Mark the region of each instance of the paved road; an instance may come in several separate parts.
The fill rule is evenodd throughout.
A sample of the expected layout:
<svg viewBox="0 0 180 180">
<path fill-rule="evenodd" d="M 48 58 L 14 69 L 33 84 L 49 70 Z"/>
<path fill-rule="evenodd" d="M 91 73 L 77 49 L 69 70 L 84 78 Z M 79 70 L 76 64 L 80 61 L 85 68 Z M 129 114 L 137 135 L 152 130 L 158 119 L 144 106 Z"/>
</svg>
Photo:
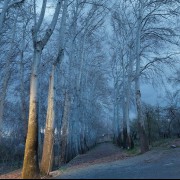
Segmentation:
<svg viewBox="0 0 180 180">
<path fill-rule="evenodd" d="M 118 161 L 89 166 L 73 170 L 73 169 L 66 170 L 58 177 L 55 178 L 58 179 L 118 179 L 123 178 L 140 179 L 151 178 L 156 179 L 154 178 L 163 179 L 179 179 L 180 177 L 180 148 L 176 148 L 174 149 L 168 149 L 164 150 L 160 149 L 153 150 L 141 155 L 135 157 L 131 157 L 127 159 Z"/>
</svg>

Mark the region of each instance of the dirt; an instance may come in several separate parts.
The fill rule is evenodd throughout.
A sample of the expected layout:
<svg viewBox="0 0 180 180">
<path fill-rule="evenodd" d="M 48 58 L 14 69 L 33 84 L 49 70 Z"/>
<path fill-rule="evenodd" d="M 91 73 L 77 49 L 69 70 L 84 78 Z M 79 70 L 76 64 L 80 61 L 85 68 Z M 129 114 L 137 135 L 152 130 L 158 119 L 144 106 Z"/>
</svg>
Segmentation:
<svg viewBox="0 0 180 180">
<path fill-rule="evenodd" d="M 135 156 L 134 158 L 130 158 L 135 155 L 133 155 L 128 153 L 117 146 L 116 146 L 111 143 L 105 143 L 97 145 L 95 148 L 82 155 L 79 155 L 67 164 L 61 167 L 60 170 L 54 171 L 50 173 L 51 177 L 57 177 L 57 176 L 65 174 L 69 172 L 71 174 L 72 172 L 81 170 L 86 169 L 90 169 L 97 166 L 107 166 L 111 164 L 112 163 L 120 162 L 124 165 L 128 165 L 137 161 L 139 162 L 142 161 L 142 163 L 149 164 L 152 162 L 155 162 L 162 157 L 164 156 L 162 155 L 167 153 L 163 150 L 165 149 L 169 151 L 166 152 L 170 153 L 171 153 L 171 145 L 175 145 L 180 148 L 180 139 L 175 139 L 177 140 L 170 140 L 159 147 L 154 148 L 150 151 L 140 156 Z M 0 179 L 20 179 L 21 177 L 21 169 L 2 175 L 0 175 Z"/>
<path fill-rule="evenodd" d="M 21 169 L 14 171 L 13 172 L 2 175 L 0 175 L 0 179 L 21 179 Z"/>
<path fill-rule="evenodd" d="M 68 169 L 62 169 L 54 174 L 53 178 L 60 179 L 122 179 L 126 178 L 131 179 L 166 179 L 168 178 L 179 179 L 180 175 L 180 148 L 170 148 L 171 142 L 165 147 L 157 147 L 152 149 L 146 153 L 141 155 L 126 158 L 117 160 L 110 162 L 105 162 L 101 161 L 100 163 L 81 166 L 82 167 L 75 168 L 72 166 L 66 168 Z M 109 146 L 113 146 L 111 143 Z M 179 142 L 179 140 L 175 142 Z"/>
<path fill-rule="evenodd" d="M 76 157 L 66 165 L 62 167 L 65 168 L 78 168 L 78 167 L 90 165 L 102 163 L 106 162 L 110 162 L 122 159 L 128 158 L 131 155 L 128 155 L 124 152 L 119 147 L 114 145 L 110 143 L 105 143 L 97 145 L 94 149 L 93 149 L 82 155 L 79 155 Z"/>
</svg>

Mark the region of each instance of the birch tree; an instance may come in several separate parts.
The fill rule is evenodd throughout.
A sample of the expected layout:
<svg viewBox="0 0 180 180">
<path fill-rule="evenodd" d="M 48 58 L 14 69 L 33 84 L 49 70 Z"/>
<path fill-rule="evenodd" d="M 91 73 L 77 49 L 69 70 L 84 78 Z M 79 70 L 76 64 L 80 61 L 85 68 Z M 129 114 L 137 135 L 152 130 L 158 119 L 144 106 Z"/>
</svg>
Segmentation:
<svg viewBox="0 0 180 180">
<path fill-rule="evenodd" d="M 64 51 L 64 46 L 66 23 L 67 12 L 68 0 L 66 0 L 65 2 L 64 0 L 63 12 L 61 22 L 61 26 L 59 32 L 59 45 L 58 54 L 56 58 L 55 56 L 55 60 L 52 67 L 52 70 L 49 83 L 49 91 L 47 115 L 46 124 L 45 135 L 44 142 L 42 159 L 41 164 L 41 173 L 43 174 L 47 174 L 52 170 L 53 160 L 53 154 L 54 136 L 54 132 L 55 116 L 55 112 L 56 106 L 55 108 L 56 102 L 56 86 L 57 82 L 56 81 L 57 77 L 57 72 L 58 64 L 61 64 L 63 59 Z"/>
<path fill-rule="evenodd" d="M 39 66 L 41 58 L 43 48 L 44 48 L 52 34 L 56 25 L 58 19 L 62 1 L 60 0 L 57 3 L 53 18 L 43 38 L 39 39 L 38 38 L 38 34 L 44 18 L 46 8 L 47 0 L 43 1 L 43 2 L 41 11 L 40 16 L 38 21 L 36 21 L 36 12 L 34 14 L 34 26 L 32 30 L 32 35 L 34 51 L 33 60 L 32 70 L 31 77 L 30 94 L 29 111 L 28 130 L 26 142 L 25 152 L 24 159 L 22 174 L 22 178 L 37 178 L 39 169 L 38 166 L 37 150 L 38 142 L 38 113 L 37 115 L 38 109 L 37 110 L 38 106 L 37 107 L 38 101 L 38 76 Z M 36 4 L 34 4 L 34 6 L 35 12 L 36 10 Z"/>
<path fill-rule="evenodd" d="M 178 3 L 177 1 L 173 1 L 169 4 L 170 3 L 165 1 L 159 2 L 154 1 L 156 2 L 149 0 L 151 1 L 138 1 L 136 5 L 137 5 L 137 11 L 138 9 L 136 16 L 137 20 L 136 33 L 135 45 L 136 49 L 135 50 L 136 64 L 135 83 L 136 99 L 136 103 L 138 118 L 139 129 L 141 146 L 141 153 L 145 152 L 149 149 L 148 144 L 147 136 L 146 134 L 144 122 L 144 118 L 142 112 L 142 108 L 140 84 L 140 77 L 141 79 L 143 69 L 145 70 L 149 69 L 147 67 L 152 65 L 153 66 L 153 70 L 157 73 L 156 68 L 154 65 L 158 62 L 159 64 L 164 65 L 170 66 L 172 60 L 169 59 L 171 52 L 166 53 L 166 58 L 163 57 L 158 53 L 157 49 L 161 51 L 163 50 L 161 48 L 157 48 L 152 42 L 159 40 L 159 44 L 160 42 L 162 47 L 164 43 L 164 42 L 169 43 L 173 46 L 174 42 L 176 44 L 174 40 L 173 40 L 175 36 L 176 36 L 174 31 L 173 28 L 169 28 L 164 25 L 165 24 L 160 25 L 160 29 L 159 26 L 158 28 L 156 22 L 160 22 L 163 19 L 167 19 L 163 17 L 171 18 L 174 11 L 173 9 L 169 10 L 169 5 L 170 5 Z M 143 66 L 144 62 L 142 62 L 143 58 L 143 56 L 145 53 L 149 54 L 148 50 L 149 50 L 155 54 L 159 54 L 159 58 L 155 58 L 150 60 L 151 61 L 147 63 Z M 167 63 L 165 60 L 167 57 L 170 61 Z M 150 23 L 151 25 L 153 27 L 150 27 Z M 151 37 L 151 39 L 148 38 Z M 151 55 L 148 56 L 151 57 Z M 151 20 L 153 19 L 154 21 Z"/>
<path fill-rule="evenodd" d="M 141 98 L 140 81 L 140 75 L 139 77 L 140 71 L 140 51 L 141 41 L 142 21 L 143 6 L 143 2 L 139 1 L 138 4 L 138 10 L 137 25 L 136 48 L 136 74 L 135 83 L 136 99 L 136 103 L 138 118 L 138 126 L 140 134 L 140 138 L 141 152 L 143 153 L 149 150 L 149 147 L 147 138 L 145 130 L 145 126 L 143 117 L 142 112 Z"/>
<path fill-rule="evenodd" d="M 124 62 L 123 57 L 127 59 L 127 64 L 122 66 L 122 75 L 121 73 L 123 87 L 124 97 L 122 97 L 124 103 L 123 108 L 124 123 L 121 125 L 124 125 L 127 121 L 128 107 L 126 102 L 129 96 L 129 86 L 134 80 L 135 84 L 135 91 L 137 114 L 138 118 L 139 130 L 141 145 L 141 152 L 144 152 L 148 150 L 148 142 L 146 137 L 146 133 L 144 123 L 144 116 L 142 112 L 141 98 L 141 94 L 140 85 L 143 78 L 148 76 L 148 81 L 153 78 L 153 73 L 159 76 L 162 72 L 162 65 L 171 66 L 171 62 L 176 63 L 172 60 L 171 55 L 164 55 L 167 57 L 161 57 L 162 51 L 162 47 L 166 48 L 165 42 L 171 43 L 171 46 L 174 46 L 173 43 L 176 44 L 174 29 L 164 25 L 168 23 L 167 19 L 178 13 L 176 8 L 169 9 L 170 4 L 176 6 L 177 1 L 170 2 L 164 1 L 139 1 L 134 0 L 132 1 L 128 1 L 115 4 L 114 9 L 116 9 L 116 16 L 112 17 L 117 21 L 115 29 L 116 29 L 116 34 L 119 33 L 119 41 L 119 46 L 122 47 L 120 51 L 124 50 L 125 54 L 121 53 L 120 59 Z M 149 75 L 148 69 L 154 72 Z M 129 70 L 126 71 L 123 67 L 125 67 L 127 66 Z M 166 51 L 165 54 L 171 53 L 170 51 Z M 122 9 L 122 10 L 117 13 L 118 9 Z M 155 46 L 158 42 L 159 47 Z M 169 59 L 169 62 L 167 63 L 166 59 Z M 122 32 L 126 32 L 124 36 Z M 131 48 L 127 47 L 131 44 Z M 161 68 L 158 68 L 159 66 L 161 64 Z M 152 58 L 154 54 L 155 58 Z M 133 64 L 135 60 L 136 64 Z M 130 56 L 127 54 L 131 54 Z"/>
<path fill-rule="evenodd" d="M 114 34 L 112 37 L 112 41 L 111 45 L 112 49 L 112 53 L 114 54 L 112 61 L 113 61 L 112 70 L 115 85 L 114 86 L 114 103 L 115 101 L 114 108 L 116 113 L 114 115 L 115 142 L 121 146 L 128 149 L 133 147 L 133 143 L 131 138 L 130 125 L 129 111 L 132 103 L 132 87 L 133 77 L 134 61 L 133 56 L 134 46 L 133 41 L 134 43 L 134 35 L 133 28 L 134 24 L 133 21 L 132 16 L 128 16 L 132 9 L 128 6 L 127 2 L 123 2 L 120 4 L 115 4 L 112 13 L 112 26 Z M 122 114 L 121 111 L 119 111 L 122 110 Z"/>
</svg>

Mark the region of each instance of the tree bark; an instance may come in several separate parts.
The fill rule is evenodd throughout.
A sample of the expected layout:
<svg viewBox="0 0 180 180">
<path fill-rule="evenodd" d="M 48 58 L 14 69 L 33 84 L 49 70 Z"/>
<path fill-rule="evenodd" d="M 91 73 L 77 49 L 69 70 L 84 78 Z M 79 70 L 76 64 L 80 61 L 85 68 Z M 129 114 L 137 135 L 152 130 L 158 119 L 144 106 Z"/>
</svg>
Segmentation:
<svg viewBox="0 0 180 180">
<path fill-rule="evenodd" d="M 59 15 L 59 14 L 61 7 L 62 0 L 58 0 L 53 18 L 50 25 L 49 25 L 44 36 L 39 42 L 37 39 L 37 34 L 39 30 L 43 20 L 45 12 L 46 5 L 46 1 L 43 1 L 43 3 L 40 16 L 38 23 L 36 23 L 36 13 L 35 16 L 35 26 L 32 30 L 32 36 L 34 48 L 34 58 L 33 62 L 31 78 L 30 93 L 29 117 L 28 126 L 28 130 L 26 143 L 25 150 L 24 161 L 23 165 L 22 178 L 25 179 L 33 178 L 37 178 L 39 173 L 38 156 L 38 82 L 39 84 L 38 79 L 39 66 L 41 58 L 43 48 L 44 48 L 51 36 L 55 28 Z"/>
<path fill-rule="evenodd" d="M 149 146 L 146 133 L 145 130 L 144 117 L 143 119 L 142 112 L 141 98 L 140 83 L 140 50 L 141 38 L 142 20 L 142 16 L 143 6 L 142 2 L 139 1 L 139 9 L 137 23 L 137 27 L 136 44 L 136 73 L 135 82 L 136 100 L 136 105 L 138 117 L 138 126 L 140 138 L 140 143 L 141 153 L 143 153 L 149 150 Z"/>
<path fill-rule="evenodd" d="M 28 129 L 27 137 L 26 142 L 24 160 L 22 174 L 22 178 L 25 179 L 35 179 L 39 177 L 38 155 L 38 109 L 38 96 L 37 98 L 38 92 L 38 74 L 39 66 L 42 52 L 40 49 L 39 51 L 35 50 L 31 77 L 30 94 L 29 112 Z"/>
<path fill-rule="evenodd" d="M 41 165 L 41 172 L 43 175 L 48 174 L 52 170 L 53 160 L 53 154 L 54 136 L 54 118 L 55 116 L 54 107 L 55 109 L 54 105 L 55 99 L 54 101 L 55 96 L 54 98 L 55 91 L 54 93 L 55 88 L 54 79 L 55 68 L 53 65 L 52 75 L 51 73 L 49 84 L 49 89 L 48 104 L 47 117 L 46 122 L 45 135 L 44 140 L 43 151 Z"/>
<path fill-rule="evenodd" d="M 68 0 L 66 0 L 64 3 L 63 9 L 63 13 L 62 17 L 61 22 L 59 33 L 59 45 L 58 54 L 53 64 L 52 71 L 50 79 L 49 95 L 48 106 L 46 123 L 45 136 L 44 141 L 42 158 L 41 165 L 41 173 L 44 174 L 49 174 L 50 171 L 52 171 L 53 163 L 53 153 L 54 137 L 54 133 L 55 113 L 55 108 L 56 110 L 55 103 L 55 99 L 56 91 L 55 93 L 56 87 L 56 82 L 55 82 L 57 74 L 56 69 L 57 71 L 57 65 L 62 63 L 64 52 L 64 43 L 65 37 L 64 39 L 65 33 L 65 25 L 66 21 L 67 9 Z"/>
</svg>

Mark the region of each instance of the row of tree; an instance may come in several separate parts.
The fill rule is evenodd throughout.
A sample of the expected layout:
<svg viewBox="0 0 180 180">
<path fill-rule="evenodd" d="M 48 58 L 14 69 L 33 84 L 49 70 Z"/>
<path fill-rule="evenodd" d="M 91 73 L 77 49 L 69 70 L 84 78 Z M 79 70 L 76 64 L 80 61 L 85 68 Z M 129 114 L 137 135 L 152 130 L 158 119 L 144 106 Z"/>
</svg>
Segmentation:
<svg viewBox="0 0 180 180">
<path fill-rule="evenodd" d="M 119 0 L 110 2 L 106 0 L 61 0 L 53 1 L 19 0 L 15 1 L 9 0 L 2 0 L 0 4 L 1 13 L 0 18 L 0 74 L 2 78 L 0 82 L 0 143 L 4 142 L 3 138 L 13 134 L 16 130 L 16 136 L 23 145 L 26 139 L 22 178 L 37 178 L 40 172 L 47 175 L 52 169 L 54 163 L 58 167 L 69 161 L 77 155 L 83 153 L 96 144 L 99 136 L 107 130 L 114 134 L 114 142 L 125 148 L 133 148 L 132 129 L 129 115 L 131 109 L 134 105 L 137 111 L 138 131 L 140 139 L 141 153 L 146 152 L 149 148 L 149 141 L 152 137 L 151 125 L 152 115 L 150 110 L 145 111 L 142 106 L 141 91 L 141 83 L 155 83 L 164 82 L 169 68 L 175 69 L 178 61 L 177 57 L 179 44 L 178 26 L 179 0 Z"/>
<path fill-rule="evenodd" d="M 101 91 L 106 87 L 106 79 L 104 74 L 100 69 L 104 56 L 102 49 L 103 34 L 104 28 L 102 25 L 104 21 L 103 19 L 107 10 L 104 6 L 105 1 L 94 1 L 96 2 L 76 0 L 72 2 L 65 0 L 60 0 L 56 2 L 40 1 L 12 1 L 1 1 L 2 7 L 1 19 L 2 17 L 1 46 L 2 55 L 1 58 L 5 60 L 1 64 L 1 75 L 3 79 L 1 83 L 1 133 L 1 139 L 13 129 L 18 130 L 21 140 L 21 144 L 26 138 L 22 177 L 25 178 L 34 178 L 39 176 L 39 168 L 42 174 L 47 174 L 52 170 L 54 157 L 57 156 L 58 160 L 58 166 L 70 160 L 77 155 L 86 151 L 96 143 L 96 139 L 100 126 L 99 117 L 104 116 L 104 109 L 100 107 L 102 103 L 105 104 L 109 101 L 103 97 L 107 95 Z M 18 112 L 15 116 L 13 122 L 8 123 L 14 115 L 6 111 L 6 107 L 10 108 L 8 103 L 19 105 L 14 110 Z M 45 129 L 44 138 L 42 139 L 42 130 Z M 11 127 L 11 125 L 17 123 L 17 127 Z M 52 150 L 57 143 L 56 151 Z M 29 119 L 26 118 L 29 113 Z M 11 97 L 8 101 L 7 97 Z"/>
<path fill-rule="evenodd" d="M 114 136 L 115 142 L 126 148 L 132 148 L 133 146 L 130 129 L 129 111 L 134 103 L 136 107 L 140 140 L 141 152 L 146 152 L 149 148 L 147 135 L 145 127 L 145 120 L 142 106 L 141 91 L 140 86 L 144 80 L 147 83 L 155 84 L 166 80 L 162 76 L 171 68 L 175 67 L 178 61 L 177 57 L 179 45 L 179 33 L 177 30 L 178 25 L 179 9 L 178 10 L 179 1 L 158 1 L 150 0 L 146 1 L 140 0 L 119 1 L 114 4 L 112 12 L 112 28 L 113 32 L 112 37 L 112 41 L 110 41 L 112 58 L 112 68 L 114 83 Z"/>
</svg>

